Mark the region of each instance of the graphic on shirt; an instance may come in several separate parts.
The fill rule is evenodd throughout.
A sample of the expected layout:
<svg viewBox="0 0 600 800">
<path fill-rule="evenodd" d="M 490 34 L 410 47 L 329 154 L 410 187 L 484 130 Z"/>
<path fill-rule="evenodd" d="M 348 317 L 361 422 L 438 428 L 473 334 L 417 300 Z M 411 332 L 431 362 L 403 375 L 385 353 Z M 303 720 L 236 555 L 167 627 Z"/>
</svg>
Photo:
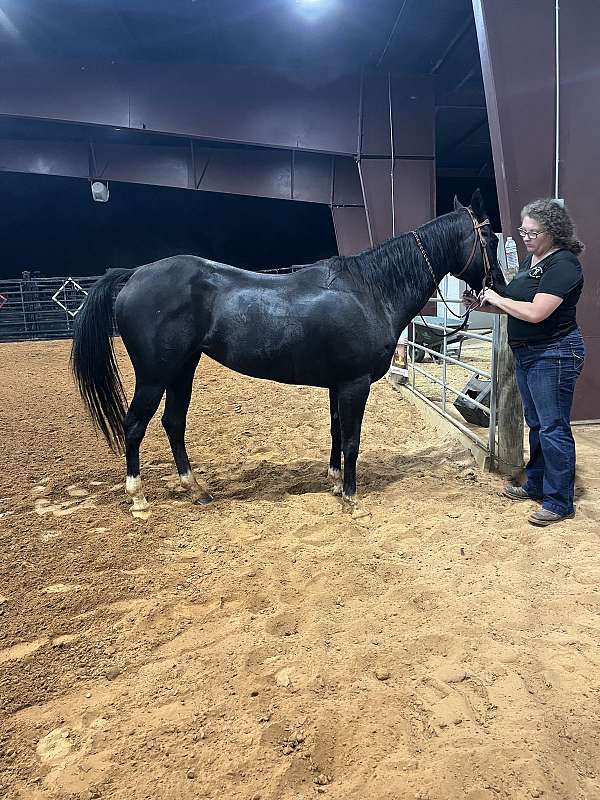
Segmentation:
<svg viewBox="0 0 600 800">
<path fill-rule="evenodd" d="M 538 264 L 539 265 L 532 266 L 529 271 L 529 275 L 533 278 L 539 278 L 542 276 L 543 272 L 543 267 Z"/>
</svg>

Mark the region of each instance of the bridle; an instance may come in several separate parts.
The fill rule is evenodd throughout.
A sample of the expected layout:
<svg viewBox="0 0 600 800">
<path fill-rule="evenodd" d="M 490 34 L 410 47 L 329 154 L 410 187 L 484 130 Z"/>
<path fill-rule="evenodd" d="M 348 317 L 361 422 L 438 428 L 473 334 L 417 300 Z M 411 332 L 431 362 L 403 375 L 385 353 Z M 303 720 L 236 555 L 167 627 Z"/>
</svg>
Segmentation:
<svg viewBox="0 0 600 800">
<path fill-rule="evenodd" d="M 482 227 L 491 224 L 488 218 L 479 223 L 469 207 L 464 207 L 470 218 L 475 235 L 473 244 L 470 254 L 461 270 L 457 273 L 451 272 L 453 276 L 458 278 L 464 274 L 473 261 L 479 244 L 481 251 L 484 270 L 484 277 L 483 286 L 478 299 L 481 306 L 481 298 L 485 289 L 493 287 L 492 269 L 487 245 L 482 232 Z M 453 316 L 457 316 L 455 311 L 451 309 L 439 289 L 439 281 L 436 277 L 428 255 L 423 245 L 419 235 L 415 230 L 409 231 L 414 237 L 429 270 L 433 278 L 435 287 L 438 291 L 443 304 Z M 458 317 L 464 320 L 460 326 L 452 329 L 451 334 L 460 331 L 466 326 L 472 307 Z M 428 325 L 421 314 L 421 318 L 426 327 L 442 339 L 449 334 L 439 334 Z"/>
</svg>

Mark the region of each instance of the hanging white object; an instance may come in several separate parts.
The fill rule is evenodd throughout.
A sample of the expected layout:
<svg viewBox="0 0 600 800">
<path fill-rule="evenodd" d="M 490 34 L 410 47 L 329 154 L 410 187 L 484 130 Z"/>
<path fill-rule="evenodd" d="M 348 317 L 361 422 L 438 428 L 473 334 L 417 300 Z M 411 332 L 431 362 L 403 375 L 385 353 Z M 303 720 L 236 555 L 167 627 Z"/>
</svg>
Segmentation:
<svg viewBox="0 0 600 800">
<path fill-rule="evenodd" d="M 104 183 L 100 181 L 94 181 L 91 185 L 91 189 L 93 200 L 97 202 L 108 202 L 109 196 L 109 190 L 108 183 Z"/>
<path fill-rule="evenodd" d="M 512 237 L 507 237 L 505 244 L 506 263 L 508 274 L 515 275 L 519 268 L 519 261 L 516 243 Z"/>
</svg>

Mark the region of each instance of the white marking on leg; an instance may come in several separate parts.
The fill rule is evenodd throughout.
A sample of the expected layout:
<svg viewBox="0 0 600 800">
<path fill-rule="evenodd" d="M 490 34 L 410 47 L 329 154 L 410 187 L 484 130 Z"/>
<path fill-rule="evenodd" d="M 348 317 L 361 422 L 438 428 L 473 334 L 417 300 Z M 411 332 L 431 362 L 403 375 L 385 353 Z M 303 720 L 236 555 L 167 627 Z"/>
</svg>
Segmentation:
<svg viewBox="0 0 600 800">
<path fill-rule="evenodd" d="M 188 491 L 192 491 L 200 489 L 195 476 L 192 470 L 190 470 L 184 474 L 180 474 L 180 481 L 183 488 Z"/>
<path fill-rule="evenodd" d="M 334 495 L 338 496 L 342 494 L 342 489 L 343 485 L 342 480 L 342 474 L 340 470 L 329 467 L 328 470 L 328 476 L 334 480 L 333 493 Z"/>
<path fill-rule="evenodd" d="M 356 495 L 350 496 L 343 494 L 343 501 L 351 511 L 351 515 L 354 520 L 364 520 L 361 524 L 366 523 L 371 516 L 371 512 L 363 507 L 357 498 Z"/>
<path fill-rule="evenodd" d="M 126 485 L 125 489 L 127 494 L 132 498 L 133 504 L 131 510 L 132 512 L 143 511 L 147 511 L 150 506 L 143 493 L 142 482 L 140 475 L 134 476 L 130 476 L 128 475 L 126 479 Z"/>
<path fill-rule="evenodd" d="M 183 488 L 190 493 L 193 502 L 199 501 L 208 502 L 213 499 L 211 495 L 199 485 L 193 471 L 189 469 L 189 471 L 180 475 L 180 481 Z"/>
</svg>

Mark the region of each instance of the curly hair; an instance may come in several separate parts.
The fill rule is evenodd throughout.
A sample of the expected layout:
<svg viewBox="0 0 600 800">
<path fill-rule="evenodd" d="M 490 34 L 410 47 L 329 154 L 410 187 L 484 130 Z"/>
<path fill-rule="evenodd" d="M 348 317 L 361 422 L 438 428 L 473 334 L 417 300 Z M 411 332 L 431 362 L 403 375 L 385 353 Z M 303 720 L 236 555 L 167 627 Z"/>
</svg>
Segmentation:
<svg viewBox="0 0 600 800">
<path fill-rule="evenodd" d="M 569 250 L 579 256 L 585 249 L 585 245 L 576 238 L 574 223 L 567 208 L 551 198 L 541 198 L 533 201 L 524 206 L 521 212 L 521 220 L 527 215 L 540 223 L 552 236 L 556 245 Z"/>
</svg>

